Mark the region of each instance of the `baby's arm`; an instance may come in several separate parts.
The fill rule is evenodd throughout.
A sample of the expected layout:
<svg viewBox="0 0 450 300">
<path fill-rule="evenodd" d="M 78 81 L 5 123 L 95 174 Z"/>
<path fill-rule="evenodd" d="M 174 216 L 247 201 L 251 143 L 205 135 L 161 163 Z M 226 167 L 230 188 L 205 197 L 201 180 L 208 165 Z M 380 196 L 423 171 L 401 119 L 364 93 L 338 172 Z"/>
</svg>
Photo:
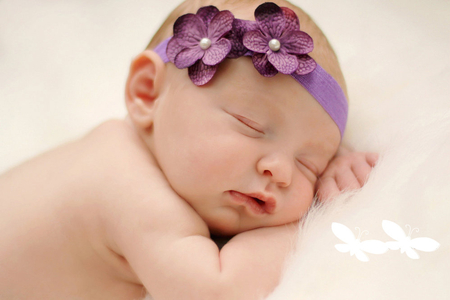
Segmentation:
<svg viewBox="0 0 450 300">
<path fill-rule="evenodd" d="M 258 299 L 269 294 L 278 282 L 285 259 L 292 245 L 296 226 L 292 224 L 278 227 L 256 229 L 236 236 L 220 250 L 210 238 L 207 226 L 191 207 L 166 185 L 153 182 L 146 184 L 145 190 L 138 191 L 137 195 L 151 195 L 159 201 L 141 199 L 137 202 L 131 199 L 126 200 L 140 205 L 122 210 L 114 231 L 115 251 L 124 256 L 136 274 L 155 300 L 184 299 Z"/>
<path fill-rule="evenodd" d="M 378 154 L 374 153 L 358 152 L 354 152 L 341 145 L 335 157 L 331 160 L 326 169 L 319 178 L 316 188 L 318 198 L 322 200 L 328 199 L 344 191 L 346 191 L 361 188 L 365 183 L 372 169 L 378 161 Z"/>
<path fill-rule="evenodd" d="M 222 249 L 220 253 L 220 260 L 225 272 L 224 275 L 231 279 L 231 288 L 229 296 L 223 299 L 261 299 L 268 295 L 278 284 L 288 255 L 295 245 L 298 227 L 298 223 L 292 223 L 275 227 L 268 227 L 256 229 L 238 234 L 229 241 Z"/>
</svg>

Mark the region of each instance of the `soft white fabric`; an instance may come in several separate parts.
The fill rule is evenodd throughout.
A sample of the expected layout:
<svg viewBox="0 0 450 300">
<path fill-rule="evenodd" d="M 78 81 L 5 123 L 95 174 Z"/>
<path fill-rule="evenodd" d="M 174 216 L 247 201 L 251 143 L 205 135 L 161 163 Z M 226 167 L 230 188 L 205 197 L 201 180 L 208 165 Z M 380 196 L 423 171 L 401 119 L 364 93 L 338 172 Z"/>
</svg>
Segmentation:
<svg viewBox="0 0 450 300">
<path fill-rule="evenodd" d="M 347 80 L 350 97 L 350 116 L 345 142 L 358 150 L 380 152 L 382 157 L 365 187 L 354 193 L 341 195 L 327 207 L 314 211 L 305 219 L 306 225 L 302 230 L 297 249 L 289 263 L 280 285 L 268 299 L 274 300 L 309 299 L 447 299 L 450 294 L 450 184 L 450 18 L 450 2 L 445 0 L 367 0 L 306 0 L 294 2 L 308 11 L 326 33 L 338 54 Z M 0 171 L 53 146 L 77 137 L 106 118 L 124 116 L 123 89 L 127 69 L 132 57 L 140 51 L 165 17 L 179 1 L 136 0 L 132 1 L 48 1 L 2 0 L 0 6 Z M 342 242 L 331 233 L 331 222 L 340 222 L 356 232 L 355 227 L 370 231 L 360 239 L 392 240 L 382 231 L 381 222 L 385 219 L 393 221 L 403 227 L 408 224 L 421 230 L 412 234 L 412 238 L 423 236 L 433 238 L 442 245 L 434 252 L 418 252 L 421 259 L 413 260 L 398 251 L 390 251 L 381 255 L 368 254 L 370 262 L 361 262 L 351 255 L 338 252 L 333 246 Z"/>
</svg>

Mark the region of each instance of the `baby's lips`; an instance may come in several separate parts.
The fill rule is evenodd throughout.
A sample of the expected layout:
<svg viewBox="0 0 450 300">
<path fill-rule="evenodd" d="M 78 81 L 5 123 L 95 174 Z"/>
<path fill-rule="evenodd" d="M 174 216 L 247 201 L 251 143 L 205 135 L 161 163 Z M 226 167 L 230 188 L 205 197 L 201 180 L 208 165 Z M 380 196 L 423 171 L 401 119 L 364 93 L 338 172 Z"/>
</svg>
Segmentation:
<svg viewBox="0 0 450 300">
<path fill-rule="evenodd" d="M 271 214 L 274 213 L 276 206 L 276 201 L 273 197 L 266 195 L 262 193 L 242 193 L 234 190 L 230 190 L 229 192 L 232 198 L 233 202 L 246 206 L 252 212 L 257 215 Z"/>
<path fill-rule="evenodd" d="M 265 203 L 262 205 L 264 210 L 268 213 L 271 214 L 275 211 L 277 204 L 277 202 L 275 198 L 271 196 L 261 193 L 251 193 L 247 194 L 244 194 L 250 197 L 255 198 Z"/>
</svg>

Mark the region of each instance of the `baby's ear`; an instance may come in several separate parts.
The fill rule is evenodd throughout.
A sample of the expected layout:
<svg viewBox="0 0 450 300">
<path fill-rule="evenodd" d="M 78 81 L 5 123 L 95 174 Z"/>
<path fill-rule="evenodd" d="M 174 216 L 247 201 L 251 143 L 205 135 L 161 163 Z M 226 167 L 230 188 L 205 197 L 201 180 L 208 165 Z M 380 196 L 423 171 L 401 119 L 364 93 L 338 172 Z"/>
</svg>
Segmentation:
<svg viewBox="0 0 450 300">
<path fill-rule="evenodd" d="M 156 107 L 156 101 L 161 92 L 165 75 L 165 65 L 160 56 L 151 50 L 146 50 L 141 53 L 132 61 L 126 86 L 125 99 L 128 112 L 134 124 L 141 128 L 146 129 L 152 125 L 153 121 L 154 111 Z"/>
</svg>

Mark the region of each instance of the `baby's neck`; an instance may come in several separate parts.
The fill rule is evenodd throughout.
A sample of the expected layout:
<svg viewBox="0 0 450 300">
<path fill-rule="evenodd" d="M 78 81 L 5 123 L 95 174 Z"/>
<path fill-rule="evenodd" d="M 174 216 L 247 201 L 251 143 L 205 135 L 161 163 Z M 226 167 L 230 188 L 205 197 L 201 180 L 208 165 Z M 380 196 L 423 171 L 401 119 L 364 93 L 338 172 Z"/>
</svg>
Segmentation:
<svg viewBox="0 0 450 300">
<path fill-rule="evenodd" d="M 134 146 L 140 149 L 148 154 L 153 165 L 160 169 L 161 169 L 153 151 L 153 144 L 152 135 L 151 131 L 147 131 L 144 129 L 140 128 L 134 124 L 129 114 L 123 119 L 123 125 L 126 130 L 129 130 L 130 136 L 130 141 L 132 141 Z"/>
</svg>

